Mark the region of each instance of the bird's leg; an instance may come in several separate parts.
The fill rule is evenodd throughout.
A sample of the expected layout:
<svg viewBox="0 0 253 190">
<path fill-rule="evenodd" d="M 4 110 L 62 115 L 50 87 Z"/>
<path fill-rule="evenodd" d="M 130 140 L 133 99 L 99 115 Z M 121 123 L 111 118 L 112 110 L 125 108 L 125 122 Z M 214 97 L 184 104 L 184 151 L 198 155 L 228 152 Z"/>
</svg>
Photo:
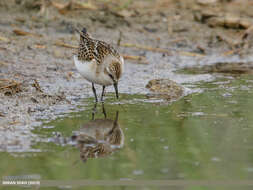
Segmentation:
<svg viewBox="0 0 253 190">
<path fill-rule="evenodd" d="M 113 84 L 115 89 L 116 98 L 119 99 L 118 90 L 118 83 L 116 82 Z"/>
<path fill-rule="evenodd" d="M 97 102 L 95 102 L 92 112 L 92 120 L 94 120 L 95 114 L 96 112 Z"/>
<path fill-rule="evenodd" d="M 95 87 L 94 88 L 94 83 L 92 83 L 92 88 L 95 98 L 95 102 L 98 102 L 98 100 Z"/>
<path fill-rule="evenodd" d="M 102 102 L 102 111 L 106 120 L 107 117 L 106 110 L 105 109 L 104 102 Z"/>
<path fill-rule="evenodd" d="M 112 129 L 110 130 L 108 134 L 111 135 L 113 132 L 118 126 L 118 119 L 119 111 L 116 111 L 116 115 L 113 125 Z"/>
<path fill-rule="evenodd" d="M 103 102 L 103 98 L 105 94 L 105 86 L 102 87 L 101 102 Z"/>
</svg>

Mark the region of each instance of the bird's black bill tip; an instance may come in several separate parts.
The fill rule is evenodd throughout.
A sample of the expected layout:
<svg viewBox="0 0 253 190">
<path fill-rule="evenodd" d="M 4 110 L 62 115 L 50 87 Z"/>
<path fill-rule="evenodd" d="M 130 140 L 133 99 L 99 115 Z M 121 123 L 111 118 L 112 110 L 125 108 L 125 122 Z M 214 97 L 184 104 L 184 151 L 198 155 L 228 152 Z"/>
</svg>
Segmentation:
<svg viewBox="0 0 253 190">
<path fill-rule="evenodd" d="M 118 83 L 114 83 L 114 87 L 117 100 L 118 98 L 119 100 L 118 89 Z"/>
</svg>

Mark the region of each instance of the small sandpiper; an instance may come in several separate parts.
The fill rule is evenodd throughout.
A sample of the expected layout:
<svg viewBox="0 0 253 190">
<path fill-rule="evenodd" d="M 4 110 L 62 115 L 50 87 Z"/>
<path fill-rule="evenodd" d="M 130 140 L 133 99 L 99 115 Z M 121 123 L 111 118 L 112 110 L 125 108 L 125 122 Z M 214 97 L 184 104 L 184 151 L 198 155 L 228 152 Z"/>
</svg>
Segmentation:
<svg viewBox="0 0 253 190">
<path fill-rule="evenodd" d="M 124 61 L 123 57 L 110 45 L 105 42 L 91 38 L 91 37 L 87 32 L 86 28 L 83 28 L 82 31 L 78 31 L 80 34 L 80 42 L 77 55 L 74 55 L 74 62 L 77 69 L 83 77 L 87 80 L 92 83 L 92 88 L 95 98 L 96 103 L 98 100 L 95 87 L 94 88 L 94 83 L 97 84 L 102 85 L 101 101 L 103 101 L 103 97 L 105 94 L 105 87 L 107 86 L 114 85 L 117 100 L 119 98 L 118 93 L 118 82 L 123 73 Z"/>
</svg>

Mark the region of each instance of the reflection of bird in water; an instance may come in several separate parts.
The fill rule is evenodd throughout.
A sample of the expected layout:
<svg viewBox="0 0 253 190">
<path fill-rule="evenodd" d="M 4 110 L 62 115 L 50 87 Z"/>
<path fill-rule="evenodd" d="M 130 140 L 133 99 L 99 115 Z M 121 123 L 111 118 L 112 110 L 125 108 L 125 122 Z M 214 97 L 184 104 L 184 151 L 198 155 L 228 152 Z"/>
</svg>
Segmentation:
<svg viewBox="0 0 253 190">
<path fill-rule="evenodd" d="M 83 161 L 85 161 L 89 158 L 93 158 L 102 157 L 109 155 L 115 151 L 123 147 L 124 141 L 124 136 L 123 132 L 118 123 L 118 119 L 119 113 L 117 110 L 114 120 L 108 119 L 106 119 L 106 116 L 104 107 L 103 106 L 103 110 L 105 117 L 105 119 L 94 119 L 94 115 L 93 114 L 93 119 L 89 122 L 83 125 L 78 134 L 73 136 L 72 139 L 76 141 L 77 145 L 80 150 L 80 156 Z"/>
</svg>

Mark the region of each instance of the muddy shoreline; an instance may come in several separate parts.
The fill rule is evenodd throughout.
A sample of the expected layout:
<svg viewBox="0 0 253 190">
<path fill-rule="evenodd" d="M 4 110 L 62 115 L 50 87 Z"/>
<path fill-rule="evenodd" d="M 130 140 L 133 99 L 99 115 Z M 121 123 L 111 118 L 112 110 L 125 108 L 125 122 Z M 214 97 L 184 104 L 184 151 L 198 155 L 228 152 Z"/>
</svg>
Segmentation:
<svg viewBox="0 0 253 190">
<path fill-rule="evenodd" d="M 62 15 L 55 7 L 49 6 L 42 14 L 36 9 L 13 3 L 5 5 L 4 0 L 0 5 L 0 79 L 15 81 L 19 85 L 12 89 L 2 89 L 0 93 L 0 134 L 5 137 L 1 142 L 0 150 L 5 150 L 11 147 L 15 150 L 28 150 L 34 136 L 31 132 L 32 127 L 41 125 L 43 120 L 52 120 L 63 114 L 79 110 L 84 98 L 92 97 L 91 86 L 77 72 L 73 63 L 73 56 L 75 49 L 61 46 L 58 42 L 74 46 L 78 45 L 78 35 L 74 31 L 74 27 L 81 27 L 85 25 L 88 30 L 94 37 L 105 41 L 115 46 L 123 55 L 140 56 L 146 59 L 148 63 L 144 63 L 140 60 L 126 59 L 125 72 L 119 86 L 120 92 L 128 94 L 146 94 L 150 91 L 145 87 L 149 80 L 157 78 L 163 78 L 170 79 L 184 85 L 188 89 L 187 93 L 196 92 L 190 86 L 196 82 L 213 80 L 215 75 L 208 73 L 196 75 L 187 75 L 174 73 L 175 70 L 186 67 L 213 63 L 221 61 L 234 62 L 245 62 L 252 61 L 251 55 L 251 33 L 245 37 L 247 41 L 240 41 L 240 35 L 246 35 L 247 28 L 230 28 L 226 25 L 211 26 L 206 23 L 196 19 L 195 13 L 201 10 L 207 10 L 213 12 L 222 10 L 241 17 L 252 18 L 252 8 L 244 9 L 249 1 L 228 3 L 228 8 L 224 10 L 225 3 L 219 2 L 215 5 L 203 5 L 195 1 L 159 1 L 155 5 L 151 2 L 144 4 L 145 8 L 141 9 L 138 1 L 127 8 L 125 12 L 109 11 L 105 7 L 97 10 L 70 10 Z M 113 88 L 108 88 L 106 92 L 111 92 Z M 237 9 L 238 3 L 244 6 Z M 127 44 L 136 44 L 127 48 Z M 165 52 L 157 51 L 160 49 L 166 50 Z"/>
</svg>

